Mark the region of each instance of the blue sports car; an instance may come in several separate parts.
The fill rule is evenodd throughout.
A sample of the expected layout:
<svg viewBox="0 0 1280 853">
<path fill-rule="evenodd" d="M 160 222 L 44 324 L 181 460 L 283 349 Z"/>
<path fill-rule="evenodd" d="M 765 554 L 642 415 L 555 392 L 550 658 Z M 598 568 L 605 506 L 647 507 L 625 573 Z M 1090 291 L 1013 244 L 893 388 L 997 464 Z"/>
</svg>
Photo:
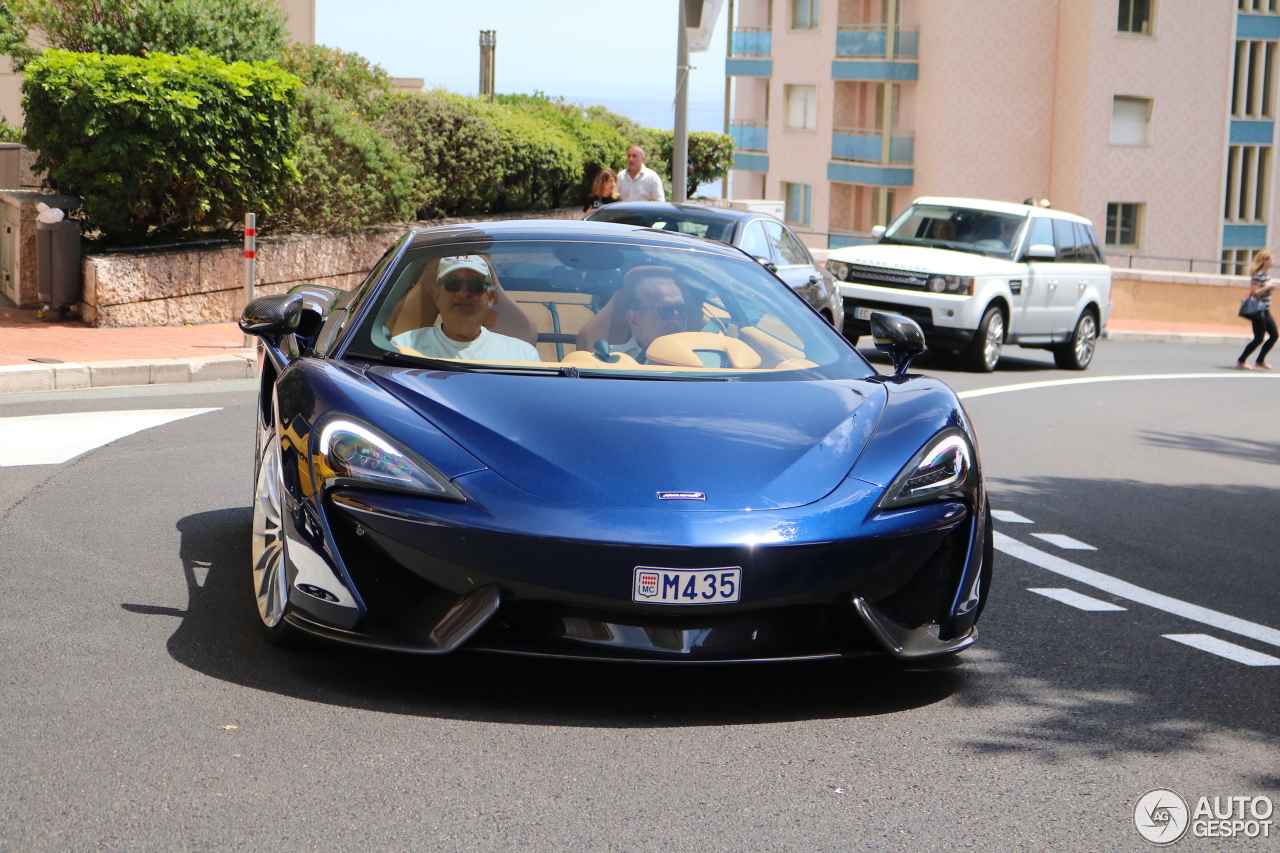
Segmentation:
<svg viewBox="0 0 1280 853">
<path fill-rule="evenodd" d="M 973 429 L 955 394 L 940 381 L 906 372 L 924 342 L 918 326 L 896 315 L 873 315 L 876 344 L 896 362 L 892 376 L 879 373 L 798 295 L 736 247 L 677 233 L 608 223 L 519 221 L 418 230 L 401 238 L 351 292 L 311 285 L 249 303 L 240 326 L 260 338 L 261 385 L 254 508 L 252 583 L 264 635 L 276 642 L 312 635 L 367 647 L 433 654 L 465 649 L 543 656 L 662 662 L 754 661 L 882 654 L 908 658 L 952 654 L 973 643 L 991 580 L 992 531 Z"/>
</svg>

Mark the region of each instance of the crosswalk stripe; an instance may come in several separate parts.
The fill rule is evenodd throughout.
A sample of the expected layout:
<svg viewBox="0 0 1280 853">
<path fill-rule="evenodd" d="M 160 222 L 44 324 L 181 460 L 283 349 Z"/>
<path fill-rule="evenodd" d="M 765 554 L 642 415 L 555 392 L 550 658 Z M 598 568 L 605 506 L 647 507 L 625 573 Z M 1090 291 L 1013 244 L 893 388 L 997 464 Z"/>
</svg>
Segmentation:
<svg viewBox="0 0 1280 853">
<path fill-rule="evenodd" d="M 1094 547 L 1064 534 L 1044 533 L 1032 533 L 1031 535 L 1058 547 L 1067 550 L 1084 550 L 1093 551 L 1098 550 Z"/>
<path fill-rule="evenodd" d="M 1249 666 L 1280 666 L 1280 658 L 1269 655 L 1204 634 L 1163 634 L 1162 637 Z"/>
<path fill-rule="evenodd" d="M 182 419 L 218 410 L 214 408 L 186 408 L 87 412 L 0 418 L 0 467 L 59 464 L 89 451 L 137 432 Z"/>
<path fill-rule="evenodd" d="M 995 519 L 1003 522 L 1012 523 L 1033 524 L 1034 522 L 1016 512 L 1008 510 L 992 510 L 992 515 Z"/>
<path fill-rule="evenodd" d="M 1125 611 L 1127 608 L 1081 594 L 1072 590 L 1060 588 L 1029 588 L 1028 591 L 1044 596 L 1084 611 L 1093 611 L 1097 612 L 1110 611 Z"/>
</svg>

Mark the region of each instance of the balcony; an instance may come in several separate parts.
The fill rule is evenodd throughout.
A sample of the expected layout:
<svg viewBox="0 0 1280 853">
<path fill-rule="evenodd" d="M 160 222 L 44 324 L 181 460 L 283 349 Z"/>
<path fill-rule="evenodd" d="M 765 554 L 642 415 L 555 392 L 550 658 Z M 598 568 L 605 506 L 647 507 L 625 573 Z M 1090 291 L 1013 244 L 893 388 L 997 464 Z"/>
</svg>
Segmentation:
<svg viewBox="0 0 1280 853">
<path fill-rule="evenodd" d="M 755 28 L 735 28 L 732 35 L 731 56 L 769 56 L 771 52 L 771 31 L 767 29 Z"/>
<path fill-rule="evenodd" d="M 833 134 L 832 143 L 832 159 L 858 161 L 881 164 L 883 152 L 883 138 L 881 132 L 875 129 L 837 128 Z M 914 135 L 899 133 L 890 138 L 888 162 L 892 164 L 912 164 L 914 157 Z"/>
<path fill-rule="evenodd" d="M 836 56 L 841 57 L 886 57 L 887 35 L 885 25 L 841 26 L 837 33 Z M 895 29 L 893 58 L 902 57 L 914 58 L 918 56 L 919 29 Z"/>
<path fill-rule="evenodd" d="M 750 120 L 731 120 L 730 125 L 730 134 L 737 149 L 756 151 L 767 151 L 767 124 Z"/>
</svg>

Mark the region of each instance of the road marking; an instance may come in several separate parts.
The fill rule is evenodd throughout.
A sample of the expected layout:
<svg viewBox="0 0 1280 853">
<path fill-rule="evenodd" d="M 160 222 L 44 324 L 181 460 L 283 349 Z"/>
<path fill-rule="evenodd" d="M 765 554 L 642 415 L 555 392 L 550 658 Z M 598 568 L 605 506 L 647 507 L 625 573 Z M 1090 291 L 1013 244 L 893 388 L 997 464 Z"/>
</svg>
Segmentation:
<svg viewBox="0 0 1280 853">
<path fill-rule="evenodd" d="M 0 418 L 0 467 L 59 464 L 89 451 L 137 432 L 182 419 L 218 410 L 214 408 L 192 408 L 188 409 L 164 409 L 91 412 Z"/>
<path fill-rule="evenodd" d="M 1010 523 L 1033 524 L 1034 522 L 1016 512 L 1007 510 L 991 510 L 992 514 L 994 518 L 1000 521 Z"/>
<path fill-rule="evenodd" d="M 1280 658 L 1269 655 L 1204 634 L 1163 634 L 1162 637 L 1249 666 L 1280 666 Z"/>
<path fill-rule="evenodd" d="M 997 531 L 994 535 L 994 547 L 1001 552 L 1123 599 L 1138 603 L 1229 632 L 1280 647 L 1280 630 L 1259 624 L 1160 594 L 1108 575 L 1076 564 L 1023 543 Z"/>
<path fill-rule="evenodd" d="M 1029 588 L 1028 591 L 1044 596 L 1084 611 L 1125 611 L 1127 608 L 1087 596 L 1068 589 L 1058 588 Z"/>
<path fill-rule="evenodd" d="M 1031 535 L 1047 542 L 1060 548 L 1068 550 L 1082 550 L 1097 551 L 1096 547 L 1087 544 L 1068 536 L 1062 534 L 1044 533 L 1032 533 Z"/>
<path fill-rule="evenodd" d="M 1240 373 L 1201 373 L 1105 376 L 1061 380 L 1055 380 L 1000 386 L 961 392 L 957 396 L 961 399 L 966 399 L 1016 391 L 1065 386 L 1111 382 L 1158 380 L 1218 379 L 1247 379 L 1251 380 L 1280 379 L 1280 375 L 1250 372 Z"/>
</svg>

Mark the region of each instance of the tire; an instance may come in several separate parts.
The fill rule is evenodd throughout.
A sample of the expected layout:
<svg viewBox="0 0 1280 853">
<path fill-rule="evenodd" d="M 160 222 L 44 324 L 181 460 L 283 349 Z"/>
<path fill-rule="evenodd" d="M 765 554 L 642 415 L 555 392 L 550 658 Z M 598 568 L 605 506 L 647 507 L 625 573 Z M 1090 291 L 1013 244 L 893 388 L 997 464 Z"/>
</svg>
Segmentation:
<svg viewBox="0 0 1280 853">
<path fill-rule="evenodd" d="M 1079 317 L 1071 336 L 1065 344 L 1054 348 L 1055 363 L 1059 368 L 1073 370 L 1084 370 L 1089 366 L 1095 353 L 1098 336 L 1098 325 L 1096 316 L 1091 309 L 1086 309 Z"/>
<path fill-rule="evenodd" d="M 985 312 L 972 340 L 961 352 L 961 361 L 966 368 L 974 372 L 987 373 L 993 371 L 999 359 L 1005 335 L 1005 317 L 998 307 L 990 306 Z"/>
<path fill-rule="evenodd" d="M 283 530 L 283 483 L 280 448 L 274 426 L 265 429 L 256 468 L 253 507 L 252 552 L 252 579 L 254 598 L 263 635 L 271 643 L 288 646 L 298 645 L 303 634 L 284 619 L 289 609 L 287 587 L 286 548 Z"/>
</svg>

